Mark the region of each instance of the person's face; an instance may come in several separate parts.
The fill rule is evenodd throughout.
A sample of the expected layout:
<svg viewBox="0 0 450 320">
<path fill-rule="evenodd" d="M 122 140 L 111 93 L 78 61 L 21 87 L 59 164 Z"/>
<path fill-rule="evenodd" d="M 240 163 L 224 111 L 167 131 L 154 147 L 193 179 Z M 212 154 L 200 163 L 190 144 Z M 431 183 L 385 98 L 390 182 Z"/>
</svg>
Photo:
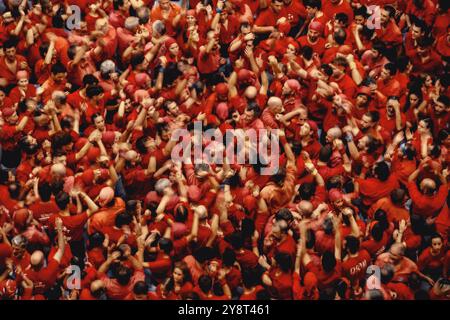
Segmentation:
<svg viewBox="0 0 450 320">
<path fill-rule="evenodd" d="M 196 21 L 196 20 L 195 16 L 191 15 L 188 15 L 186 18 L 186 20 L 189 26 L 194 25 L 195 25 Z"/>
<path fill-rule="evenodd" d="M 300 131 L 300 136 L 303 137 L 309 136 L 311 131 L 310 125 L 306 122 L 301 126 Z"/>
<path fill-rule="evenodd" d="M 26 87 L 29 83 L 28 79 L 24 78 L 23 78 L 19 80 L 18 81 L 18 85 L 22 87 Z"/>
<path fill-rule="evenodd" d="M 170 54 L 173 56 L 177 56 L 179 52 L 179 47 L 177 43 L 172 43 L 174 44 L 170 45 L 169 50 Z"/>
<path fill-rule="evenodd" d="M 282 10 L 283 6 L 283 2 L 275 1 L 273 1 L 271 6 L 272 8 L 275 13 L 279 13 Z"/>
<path fill-rule="evenodd" d="M 444 113 L 446 108 L 444 104 L 441 102 L 437 101 L 433 103 L 434 109 L 436 114 L 439 115 L 443 114 Z"/>
<path fill-rule="evenodd" d="M 317 9 L 310 6 L 306 6 L 306 10 L 308 17 L 312 17 L 315 16 L 315 15 L 317 11 Z"/>
<path fill-rule="evenodd" d="M 413 25 L 411 33 L 412 39 L 415 40 L 419 39 L 423 34 L 421 28 L 420 28 L 415 25 Z"/>
<path fill-rule="evenodd" d="M 227 11 L 223 11 L 220 15 L 220 20 L 221 22 L 225 22 L 226 21 L 228 17 L 228 13 Z"/>
<path fill-rule="evenodd" d="M 5 93 L 4 92 L 0 90 L 0 102 L 2 102 L 3 101 L 5 97 Z"/>
<path fill-rule="evenodd" d="M 335 201 L 334 200 L 333 205 L 337 208 L 342 208 L 344 206 L 344 202 L 343 199 L 339 199 Z"/>
<path fill-rule="evenodd" d="M 365 21 L 364 17 L 359 15 L 358 15 L 354 17 L 354 22 L 358 25 L 363 25 Z"/>
<path fill-rule="evenodd" d="M 433 238 L 432 241 L 431 245 L 432 247 L 433 252 L 440 252 L 443 245 L 441 238 Z"/>
<path fill-rule="evenodd" d="M 381 24 L 386 25 L 389 21 L 390 20 L 389 13 L 387 10 L 381 10 L 381 17 L 380 15 Z"/>
<path fill-rule="evenodd" d="M 307 112 L 303 110 L 301 110 L 301 112 L 299 114 L 297 119 L 300 126 L 303 126 L 306 122 L 308 119 Z"/>
<path fill-rule="evenodd" d="M 320 35 L 318 31 L 310 29 L 308 29 L 308 33 L 307 34 L 309 39 L 314 42 L 315 41 L 319 38 Z"/>
<path fill-rule="evenodd" d="M 368 101 L 368 97 L 364 94 L 359 94 L 356 98 L 356 105 L 359 107 L 366 105 Z"/>
<path fill-rule="evenodd" d="M 184 275 L 181 269 L 179 268 L 174 268 L 173 274 L 173 278 L 175 283 L 182 283 L 184 276 Z"/>
<path fill-rule="evenodd" d="M 253 110 L 249 110 L 247 108 L 244 112 L 243 116 L 245 121 L 250 122 L 254 120 L 254 112 Z"/>
<path fill-rule="evenodd" d="M 11 61 L 15 59 L 16 51 L 17 50 L 13 47 L 9 48 L 8 47 L 5 51 L 5 55 L 7 59 Z"/>
<path fill-rule="evenodd" d="M 333 71 L 333 77 L 338 78 L 344 74 L 344 67 L 342 66 L 338 66 L 334 64 L 330 64 L 331 67 Z"/>
<path fill-rule="evenodd" d="M 207 266 L 207 273 L 211 276 L 216 276 L 219 270 L 219 266 L 217 261 L 211 261 Z"/>
<path fill-rule="evenodd" d="M 150 138 L 151 139 L 147 139 L 145 143 L 146 148 L 150 151 L 152 151 L 156 149 L 156 144 L 155 140 Z"/>
<path fill-rule="evenodd" d="M 171 135 L 169 130 L 163 130 L 161 134 L 161 138 L 163 141 L 167 141 L 169 140 Z"/>
<path fill-rule="evenodd" d="M 336 19 L 335 19 L 333 23 L 334 29 L 336 30 L 341 28 L 345 29 L 346 27 L 346 25 L 342 22 Z"/>
<path fill-rule="evenodd" d="M 287 83 L 284 83 L 283 87 L 282 88 L 282 95 L 289 95 L 291 93 L 291 89 L 289 87 Z"/>
<path fill-rule="evenodd" d="M 80 33 L 86 33 L 88 32 L 87 23 L 85 21 L 81 21 L 79 25 L 79 29 Z"/>
<path fill-rule="evenodd" d="M 105 124 L 104 120 L 102 116 L 97 116 L 94 121 L 95 126 L 98 130 L 103 131 L 105 128 Z"/>
<path fill-rule="evenodd" d="M 25 252 L 26 251 L 24 247 L 18 246 L 17 246 L 13 244 L 12 247 L 12 252 L 13 256 L 20 259 L 21 258 L 22 258 Z"/>
<path fill-rule="evenodd" d="M 365 136 L 359 140 L 358 143 L 358 149 L 363 150 L 365 150 L 367 145 L 368 145 L 368 140 L 367 136 Z"/>
<path fill-rule="evenodd" d="M 289 44 L 286 50 L 287 55 L 288 54 L 291 54 L 292 55 L 296 53 L 296 50 L 294 46 L 295 45 Z"/>
<path fill-rule="evenodd" d="M 278 114 L 283 112 L 284 110 L 282 105 L 280 104 L 281 105 L 276 105 L 272 106 L 271 110 L 272 110 L 274 114 Z"/>
<path fill-rule="evenodd" d="M 61 83 L 65 80 L 66 76 L 66 73 L 56 73 L 58 74 L 53 75 L 53 80 L 54 78 L 55 83 Z"/>
<path fill-rule="evenodd" d="M 160 6 L 162 10 L 169 10 L 170 6 L 170 0 L 160 0 L 159 3 Z"/>
<path fill-rule="evenodd" d="M 425 80 L 425 86 L 430 87 L 433 85 L 433 79 L 429 76 L 427 76 Z"/>
<path fill-rule="evenodd" d="M 418 125 L 418 129 L 419 133 L 428 133 L 429 131 L 427 124 L 425 121 L 421 120 Z"/>
<path fill-rule="evenodd" d="M 66 156 L 64 155 L 58 157 L 54 157 L 53 162 L 55 164 L 59 164 L 59 163 L 64 165 L 65 167 L 67 163 L 66 158 Z"/>
<path fill-rule="evenodd" d="M 168 111 L 171 115 L 176 116 L 177 116 L 181 113 L 180 112 L 178 105 L 176 103 L 172 103 L 168 105 Z"/>
<path fill-rule="evenodd" d="M 389 116 L 393 116 L 395 114 L 395 110 L 392 104 L 393 103 L 388 102 L 387 107 L 387 112 Z"/>
<path fill-rule="evenodd" d="M 17 113 L 15 111 L 11 116 L 5 119 L 9 124 L 15 124 L 17 123 L 19 118 L 18 117 Z"/>
<path fill-rule="evenodd" d="M 361 120 L 361 128 L 363 129 L 367 129 L 371 127 L 372 126 L 372 122 L 370 117 L 366 115 L 364 115 Z"/>
<path fill-rule="evenodd" d="M 27 142 L 31 145 L 35 145 L 37 144 L 37 140 L 33 137 L 34 136 L 28 135 L 26 141 L 27 139 Z"/>
<path fill-rule="evenodd" d="M 244 24 L 241 24 L 241 32 L 244 36 L 245 35 L 251 32 L 251 29 L 250 24 L 246 23 L 242 23 Z"/>
<path fill-rule="evenodd" d="M 390 77 L 390 73 L 387 69 L 383 67 L 381 72 L 380 75 L 380 79 L 385 80 L 389 79 Z"/>
<path fill-rule="evenodd" d="M 419 99 L 416 94 L 412 94 L 409 96 L 409 100 L 411 107 L 417 106 L 419 101 Z"/>
</svg>

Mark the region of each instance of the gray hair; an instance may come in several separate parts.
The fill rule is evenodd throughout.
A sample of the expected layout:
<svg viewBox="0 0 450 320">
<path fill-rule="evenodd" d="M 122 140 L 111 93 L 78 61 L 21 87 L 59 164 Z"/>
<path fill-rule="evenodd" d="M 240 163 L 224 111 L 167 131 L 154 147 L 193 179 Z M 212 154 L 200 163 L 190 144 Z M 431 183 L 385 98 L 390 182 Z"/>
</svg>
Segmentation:
<svg viewBox="0 0 450 320">
<path fill-rule="evenodd" d="M 139 26 L 139 19 L 136 17 L 133 16 L 126 18 L 124 25 L 127 30 L 131 31 Z"/>
<path fill-rule="evenodd" d="M 152 27 L 153 31 L 155 31 L 161 35 L 164 35 L 166 32 L 166 28 L 164 23 L 160 20 L 156 20 L 155 22 L 154 20 Z"/>
<path fill-rule="evenodd" d="M 116 66 L 114 62 L 111 60 L 106 60 L 102 62 L 100 66 L 100 72 L 103 74 L 107 74 L 115 71 Z"/>
</svg>

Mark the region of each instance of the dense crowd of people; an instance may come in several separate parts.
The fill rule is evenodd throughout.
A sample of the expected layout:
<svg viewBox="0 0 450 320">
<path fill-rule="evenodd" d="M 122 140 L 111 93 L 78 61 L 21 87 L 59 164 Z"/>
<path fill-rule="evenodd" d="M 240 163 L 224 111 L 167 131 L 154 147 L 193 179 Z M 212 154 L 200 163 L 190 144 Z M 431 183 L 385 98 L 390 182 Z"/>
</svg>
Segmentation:
<svg viewBox="0 0 450 320">
<path fill-rule="evenodd" d="M 0 260 L 0 300 L 156 300 L 173 299 L 196 300 L 396 300 L 449 299 L 449 129 L 450 1 L 444 0 L 200 0 L 174 2 L 165 0 L 7 0 L 0 5 Z M 277 138 L 277 148 L 269 147 L 266 157 L 259 151 L 256 162 L 249 159 L 256 146 L 244 135 L 251 130 L 257 133 L 257 143 Z M 233 133 L 234 140 L 245 138 L 242 146 L 210 138 L 196 139 L 199 123 L 201 132 Z M 200 144 L 202 153 L 180 156 L 180 142 Z M 233 157 L 216 161 L 232 148 Z M 265 160 L 276 155 L 277 165 Z"/>
</svg>

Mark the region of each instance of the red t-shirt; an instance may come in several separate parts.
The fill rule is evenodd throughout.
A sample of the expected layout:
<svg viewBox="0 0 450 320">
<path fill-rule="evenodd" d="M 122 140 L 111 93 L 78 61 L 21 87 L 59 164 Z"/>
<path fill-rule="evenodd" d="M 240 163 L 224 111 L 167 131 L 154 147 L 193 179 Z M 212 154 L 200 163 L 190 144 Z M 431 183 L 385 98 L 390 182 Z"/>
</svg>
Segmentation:
<svg viewBox="0 0 450 320">
<path fill-rule="evenodd" d="M 371 264 L 371 256 L 365 249 L 361 249 L 356 257 L 350 257 L 346 260 L 342 262 L 342 270 L 344 275 L 354 284 L 355 284 L 365 276 L 366 271 L 367 267 Z"/>
</svg>

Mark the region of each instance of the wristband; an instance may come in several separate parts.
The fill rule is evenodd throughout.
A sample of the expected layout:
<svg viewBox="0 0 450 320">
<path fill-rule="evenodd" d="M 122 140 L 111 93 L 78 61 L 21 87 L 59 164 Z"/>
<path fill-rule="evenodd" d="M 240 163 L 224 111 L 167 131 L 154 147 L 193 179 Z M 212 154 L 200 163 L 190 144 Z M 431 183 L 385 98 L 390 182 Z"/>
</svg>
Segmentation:
<svg viewBox="0 0 450 320">
<path fill-rule="evenodd" d="M 314 176 L 316 176 L 318 174 L 318 170 L 316 168 L 310 173 Z"/>
<path fill-rule="evenodd" d="M 216 8 L 216 13 L 220 14 L 221 12 L 222 14 L 222 9 Z"/>
<path fill-rule="evenodd" d="M 346 141 L 349 142 L 353 141 L 353 136 L 351 134 L 347 134 L 345 137 Z"/>
</svg>

